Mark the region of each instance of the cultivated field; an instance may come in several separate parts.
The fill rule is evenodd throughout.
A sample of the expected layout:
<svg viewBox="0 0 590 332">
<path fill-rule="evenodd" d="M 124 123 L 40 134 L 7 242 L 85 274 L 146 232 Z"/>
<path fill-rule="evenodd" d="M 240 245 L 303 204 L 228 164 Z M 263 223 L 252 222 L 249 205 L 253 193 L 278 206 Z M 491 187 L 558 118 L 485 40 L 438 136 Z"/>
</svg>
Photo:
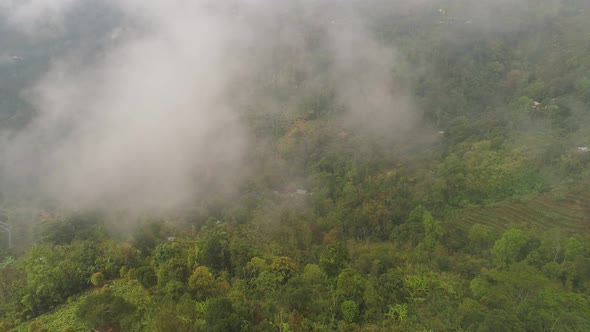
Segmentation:
<svg viewBox="0 0 590 332">
<path fill-rule="evenodd" d="M 516 225 L 523 226 L 533 231 L 544 231 L 554 228 L 559 228 L 563 233 L 590 234 L 590 189 L 579 187 L 565 191 L 554 192 L 539 194 L 531 198 L 501 203 L 493 206 L 465 208 L 449 220 L 449 224 L 460 228 L 467 229 L 474 224 L 487 225 L 504 229 Z"/>
</svg>

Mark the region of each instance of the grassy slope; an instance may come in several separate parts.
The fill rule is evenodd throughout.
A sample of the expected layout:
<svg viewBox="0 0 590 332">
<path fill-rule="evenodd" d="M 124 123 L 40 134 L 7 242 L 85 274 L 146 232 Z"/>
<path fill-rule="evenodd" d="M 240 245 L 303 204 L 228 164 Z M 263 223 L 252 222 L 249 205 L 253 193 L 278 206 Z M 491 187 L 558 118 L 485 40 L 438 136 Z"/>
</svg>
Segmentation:
<svg viewBox="0 0 590 332">
<path fill-rule="evenodd" d="M 76 316 L 76 311 L 79 305 L 87 297 L 95 292 L 102 291 L 99 289 L 94 289 L 73 297 L 65 304 L 48 313 L 38 317 L 33 320 L 20 325 L 12 330 L 16 332 L 47 331 L 53 332 L 68 331 L 88 331 L 86 324 Z M 136 306 L 139 317 L 145 315 L 151 306 L 151 299 L 147 291 L 135 280 L 118 279 L 104 287 L 109 287 L 110 291 L 114 294 L 123 298 Z M 137 324 L 141 326 L 144 322 L 139 320 Z"/>
<path fill-rule="evenodd" d="M 585 235 L 590 235 L 590 198 L 590 186 L 579 185 L 566 191 L 555 191 L 548 193 L 544 193 L 516 201 L 506 201 L 493 206 L 465 208 L 447 220 L 451 226 L 467 229 L 474 224 L 481 224 L 503 229 L 516 225 L 525 227 L 533 231 L 544 231 L 557 228 L 566 233 Z"/>
</svg>

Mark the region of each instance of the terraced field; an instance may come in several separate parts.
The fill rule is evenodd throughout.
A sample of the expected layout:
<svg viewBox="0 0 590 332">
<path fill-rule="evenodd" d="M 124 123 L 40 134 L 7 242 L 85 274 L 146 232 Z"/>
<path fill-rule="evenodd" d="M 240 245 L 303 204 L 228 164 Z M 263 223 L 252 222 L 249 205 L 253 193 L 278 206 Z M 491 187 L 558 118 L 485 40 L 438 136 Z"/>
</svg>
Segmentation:
<svg viewBox="0 0 590 332">
<path fill-rule="evenodd" d="M 561 194 L 551 193 L 544 193 L 530 199 L 516 202 L 507 202 L 489 207 L 476 207 L 463 209 L 448 221 L 453 226 L 467 230 L 472 224 L 482 224 L 504 229 L 514 225 L 519 225 L 534 231 L 544 231 L 554 228 L 558 228 L 565 233 L 590 234 L 590 186 L 588 189 L 580 187 Z"/>
</svg>

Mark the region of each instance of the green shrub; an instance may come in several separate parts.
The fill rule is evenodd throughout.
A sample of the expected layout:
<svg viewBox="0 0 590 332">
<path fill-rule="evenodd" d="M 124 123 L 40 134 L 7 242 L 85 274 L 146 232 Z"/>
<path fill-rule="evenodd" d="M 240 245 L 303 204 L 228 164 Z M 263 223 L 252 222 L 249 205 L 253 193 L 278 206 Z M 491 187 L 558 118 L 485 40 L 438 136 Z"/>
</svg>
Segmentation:
<svg viewBox="0 0 590 332">
<path fill-rule="evenodd" d="M 154 269 L 148 266 L 144 266 L 135 270 L 135 274 L 138 281 L 144 288 L 151 288 L 157 285 L 158 280 Z"/>
<path fill-rule="evenodd" d="M 93 286 L 99 287 L 103 286 L 106 282 L 106 280 L 102 272 L 95 272 L 91 277 L 91 282 Z"/>
<path fill-rule="evenodd" d="M 355 322 L 359 314 L 359 310 L 358 305 L 355 301 L 349 301 L 351 300 L 347 301 L 344 301 L 341 305 L 341 309 L 344 320 L 350 323 Z"/>
</svg>

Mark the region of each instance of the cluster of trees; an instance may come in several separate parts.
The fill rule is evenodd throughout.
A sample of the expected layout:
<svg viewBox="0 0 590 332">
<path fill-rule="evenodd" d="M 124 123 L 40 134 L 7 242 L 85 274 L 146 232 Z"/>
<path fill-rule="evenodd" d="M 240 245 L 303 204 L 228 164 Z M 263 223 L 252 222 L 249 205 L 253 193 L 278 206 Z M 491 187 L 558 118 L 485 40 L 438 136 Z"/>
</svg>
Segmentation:
<svg viewBox="0 0 590 332">
<path fill-rule="evenodd" d="M 110 214 L 85 213 L 47 219 L 36 227 L 35 243 L 25 250 L 5 250 L 0 253 L 0 330 L 35 331 L 73 331 L 93 329 L 100 331 L 396 331 L 459 330 L 474 331 L 590 331 L 590 241 L 586 234 L 568 234 L 556 220 L 555 228 L 521 226 L 519 211 L 512 213 L 513 226 L 482 224 L 457 225 L 450 221 L 465 209 L 525 199 L 556 187 L 567 191 L 571 185 L 589 180 L 590 153 L 579 152 L 577 146 L 590 146 L 590 59 L 587 54 L 590 7 L 586 1 L 521 1 L 528 4 L 525 20 L 517 5 L 511 13 L 492 6 L 489 10 L 500 15 L 502 27 L 497 26 L 462 1 L 443 1 L 445 16 L 428 5 L 408 16 L 404 10 L 384 10 L 378 1 L 362 11 L 371 17 L 371 29 L 382 41 L 396 46 L 402 64 L 393 73 L 412 86 L 413 96 L 424 113 L 420 128 L 406 139 L 373 136 L 353 130 L 340 120 L 343 111 L 330 87 L 312 92 L 300 89 L 284 100 L 285 112 L 268 112 L 263 105 L 248 105 L 261 111 L 245 111 L 244 122 L 251 128 L 256 144 L 252 175 L 245 179 L 238 193 L 228 199 L 210 198 L 193 211 L 182 211 L 171 217 L 139 223 L 133 235 L 116 234 L 107 227 Z M 290 92 L 289 80 L 274 87 L 281 93 Z M 24 224 L 15 226 L 14 234 L 21 234 Z M 3 201 L 1 210 L 10 210 Z"/>
<path fill-rule="evenodd" d="M 392 230 L 392 240 L 367 242 L 345 238 L 336 228 L 324 230 L 307 223 L 305 231 L 291 228 L 257 229 L 250 224 L 239 225 L 211 222 L 198 231 L 190 231 L 188 225 L 183 227 L 156 223 L 149 227 L 154 233 L 138 232 L 132 242 L 118 241 L 107 235 L 60 244 L 45 242 L 33 246 L 25 256 L 2 266 L 0 296 L 3 328 L 43 330 L 39 325 L 17 325 L 61 306 L 72 307 L 76 315 L 62 321 L 62 331 L 74 330 L 78 327 L 100 330 L 192 331 L 199 330 L 226 331 L 283 331 L 380 330 L 451 330 L 498 331 L 586 330 L 590 328 L 590 241 L 585 237 L 561 235 L 555 229 L 540 235 L 514 227 L 503 232 L 495 228 L 476 224 L 463 232 L 456 230 L 451 234 L 424 206 L 417 206 L 405 222 Z M 170 240 L 165 237 L 167 232 L 183 229 L 186 235 Z M 146 236 L 156 239 L 150 247 L 137 248 Z M 293 212 L 281 207 L 286 215 Z"/>
</svg>

